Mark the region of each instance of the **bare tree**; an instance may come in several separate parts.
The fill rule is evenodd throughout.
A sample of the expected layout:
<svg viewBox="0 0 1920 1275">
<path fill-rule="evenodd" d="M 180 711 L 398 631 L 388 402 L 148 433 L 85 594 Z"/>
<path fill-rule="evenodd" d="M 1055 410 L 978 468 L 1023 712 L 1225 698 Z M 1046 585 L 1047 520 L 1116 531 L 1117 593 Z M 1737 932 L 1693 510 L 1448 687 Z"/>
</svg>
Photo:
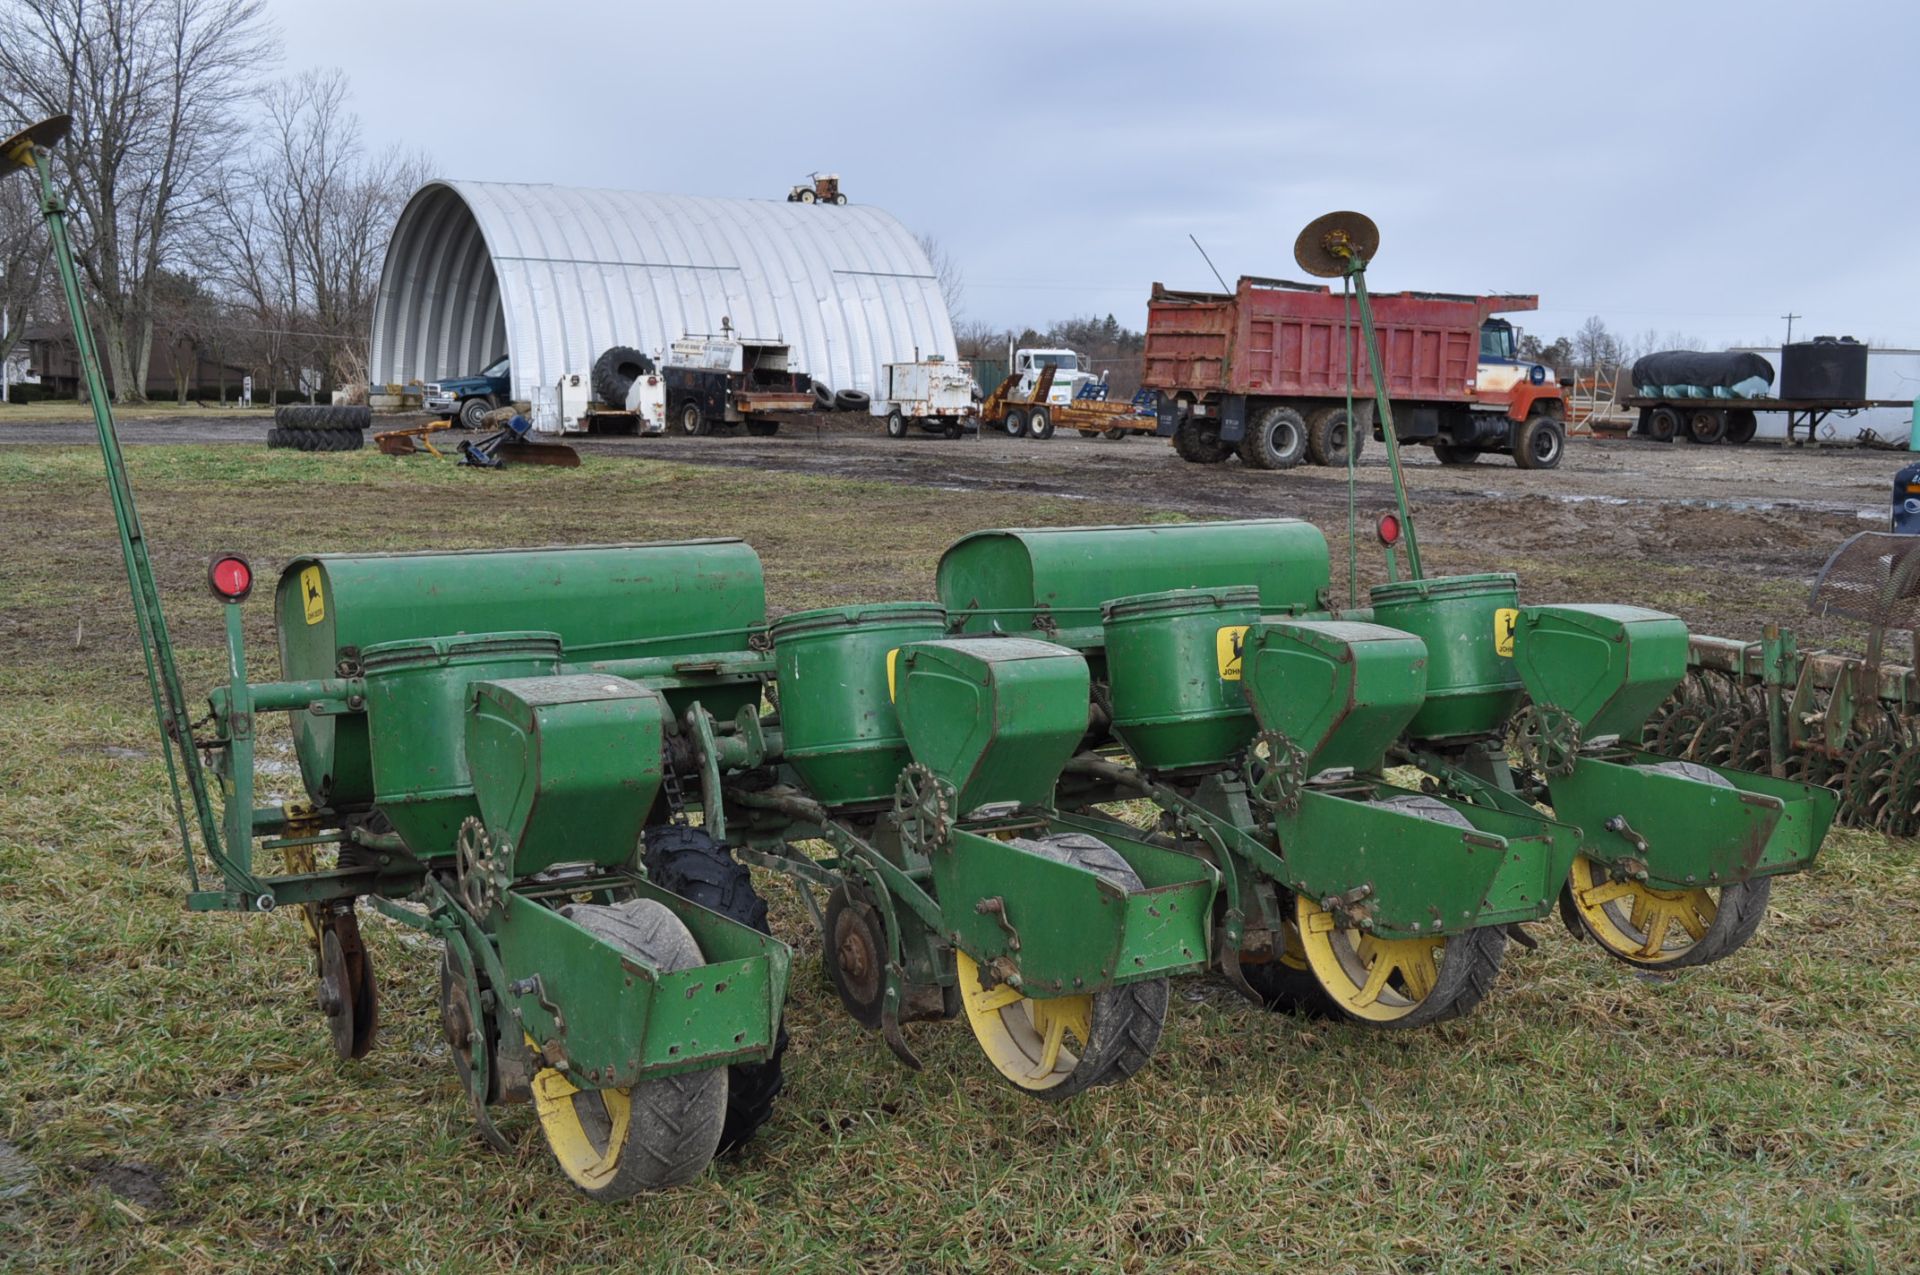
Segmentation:
<svg viewBox="0 0 1920 1275">
<path fill-rule="evenodd" d="M 0 8 L 0 104 L 24 120 L 66 112 L 74 117 L 73 133 L 59 154 L 73 176 L 76 251 L 90 289 L 116 399 L 136 402 L 144 397 L 158 275 L 218 179 L 217 166 L 239 129 L 234 109 L 250 89 L 254 72 L 276 52 L 261 14 L 264 0 L 10 0 Z"/>
<path fill-rule="evenodd" d="M 0 368 L 4 368 L 23 335 L 42 293 L 50 243 L 42 225 L 37 196 L 28 183 L 20 181 L 0 182 Z M 0 374 L 0 402 L 8 398 L 7 379 Z"/>
<path fill-rule="evenodd" d="M 963 312 L 964 290 L 964 278 L 958 265 L 934 235 L 923 233 L 917 237 L 917 242 L 929 260 L 938 283 L 943 301 L 953 321 L 958 322 Z"/>
<path fill-rule="evenodd" d="M 1596 373 L 1619 364 L 1626 356 L 1625 344 L 1613 333 L 1599 316 L 1590 316 L 1573 336 L 1573 349 L 1576 363 L 1579 367 Z"/>
</svg>

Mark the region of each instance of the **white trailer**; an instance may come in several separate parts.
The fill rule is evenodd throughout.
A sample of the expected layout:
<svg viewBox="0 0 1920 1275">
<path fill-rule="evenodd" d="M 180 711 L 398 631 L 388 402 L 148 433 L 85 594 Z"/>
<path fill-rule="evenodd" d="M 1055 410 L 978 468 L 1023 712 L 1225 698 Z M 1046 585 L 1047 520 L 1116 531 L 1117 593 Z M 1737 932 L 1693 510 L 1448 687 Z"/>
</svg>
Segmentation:
<svg viewBox="0 0 1920 1275">
<path fill-rule="evenodd" d="M 978 418 L 971 364 L 935 358 L 912 362 L 885 364 L 885 391 L 875 409 L 877 414 L 884 411 L 889 437 L 903 438 L 916 423 L 924 430 L 957 439 L 967 432 L 977 432 Z"/>
<path fill-rule="evenodd" d="M 563 433 L 593 433 L 655 435 L 665 433 L 667 396 L 663 378 L 654 370 L 635 378 L 624 405 L 595 402 L 589 373 L 571 372 L 562 378 L 555 390 L 559 431 Z M 534 422 L 536 428 L 543 428 L 538 412 Z"/>
</svg>

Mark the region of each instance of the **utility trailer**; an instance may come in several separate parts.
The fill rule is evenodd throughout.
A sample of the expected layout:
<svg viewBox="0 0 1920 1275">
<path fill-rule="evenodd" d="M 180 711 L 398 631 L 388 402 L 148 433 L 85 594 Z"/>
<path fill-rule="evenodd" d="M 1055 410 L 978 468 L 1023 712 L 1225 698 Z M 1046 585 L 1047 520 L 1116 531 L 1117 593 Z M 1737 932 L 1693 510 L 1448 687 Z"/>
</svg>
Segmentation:
<svg viewBox="0 0 1920 1275">
<path fill-rule="evenodd" d="M 1027 436 L 1037 439 L 1050 438 L 1057 428 L 1072 429 L 1087 437 L 1102 435 L 1116 440 L 1139 428 L 1133 407 L 1118 407 L 1102 399 L 1075 397 L 1063 402 L 1051 402 L 1057 369 L 1052 364 L 1044 367 L 1024 394 L 1022 373 L 1018 370 L 1006 376 L 981 406 L 980 417 L 985 426 L 1004 429 L 1011 437 Z"/>
<path fill-rule="evenodd" d="M 791 368 L 791 348 L 782 341 L 740 337 L 728 327 L 721 334 L 687 335 L 672 343 L 661 373 L 666 389 L 667 419 L 686 435 L 710 435 L 716 427 L 745 423 L 749 434 L 766 437 L 778 433 L 779 423 L 772 414 L 811 411 L 815 401 L 810 377 Z"/>
<path fill-rule="evenodd" d="M 1319 464 L 1345 464 L 1349 440 L 1362 449 L 1367 433 L 1381 437 L 1371 401 L 1374 391 L 1356 309 L 1326 286 L 1243 276 L 1232 294 L 1176 291 L 1153 284 L 1145 336 L 1143 385 L 1160 393 L 1157 433 L 1171 438 L 1177 454 L 1191 463 L 1220 463 L 1236 452 L 1249 467 L 1286 470 L 1309 458 Z M 1513 326 L 1492 314 L 1538 309 L 1538 296 L 1403 292 L 1372 297 L 1398 441 L 1430 445 L 1443 465 L 1472 464 L 1486 451 L 1510 454 L 1521 468 L 1552 469 L 1564 453 L 1564 397 L 1551 369 L 1516 358 Z M 1349 386 L 1357 420 L 1347 421 Z"/>
<path fill-rule="evenodd" d="M 970 364 L 937 358 L 885 365 L 885 392 L 876 410 L 884 409 L 888 436 L 898 439 L 906 437 L 912 425 L 954 440 L 978 429 L 973 372 Z"/>
<path fill-rule="evenodd" d="M 1916 402 L 1910 399 L 1830 398 L 1708 398 L 1633 396 L 1620 399 L 1620 405 L 1638 413 L 1629 433 L 1665 443 L 1680 437 L 1702 445 L 1723 442 L 1739 445 L 1751 442 L 1757 433 L 1759 412 L 1781 412 L 1787 416 L 1787 441 L 1793 444 L 1797 430 L 1805 428 L 1807 441 L 1814 441 L 1816 428 L 1830 415 L 1876 408 L 1913 408 Z"/>
</svg>

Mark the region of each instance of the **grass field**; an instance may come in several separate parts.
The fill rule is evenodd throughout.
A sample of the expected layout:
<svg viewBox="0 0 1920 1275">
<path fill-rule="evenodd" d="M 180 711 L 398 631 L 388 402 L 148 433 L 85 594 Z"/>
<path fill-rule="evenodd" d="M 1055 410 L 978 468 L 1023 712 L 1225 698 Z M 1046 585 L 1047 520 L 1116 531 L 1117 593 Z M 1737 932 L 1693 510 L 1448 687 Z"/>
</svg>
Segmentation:
<svg viewBox="0 0 1920 1275">
<path fill-rule="evenodd" d="M 553 1168 L 525 1107 L 503 1112 L 520 1150 L 502 1157 L 473 1139 L 438 1027 L 432 945 L 378 918 L 364 922 L 384 986 L 380 1047 L 363 1063 L 339 1064 L 326 1049 L 296 920 L 190 915 L 97 456 L 82 448 L 8 448 L 0 467 L 0 931 L 0 1268 L 28 1270 L 1011 1270 L 1902 1270 L 1920 1265 L 1920 863 L 1911 844 L 1838 832 L 1812 874 L 1781 882 L 1759 938 L 1729 962 L 1671 979 L 1644 979 L 1544 924 L 1537 953 L 1511 952 L 1497 993 L 1470 1020 L 1403 1035 L 1261 1014 L 1209 979 L 1179 982 L 1158 1058 L 1129 1084 L 1055 1108 L 1022 1098 L 994 1077 L 960 1022 L 908 1028 L 928 1070 L 912 1075 L 850 1021 L 819 976 L 819 947 L 792 895 L 775 891 L 775 929 L 796 946 L 787 1091 L 773 1121 L 746 1151 L 674 1194 L 610 1208 L 580 1198 Z M 590 458 L 581 470 L 480 473 L 424 462 L 181 446 L 129 455 L 189 685 L 205 688 L 218 665 L 218 616 L 200 581 L 207 553 L 244 549 L 264 579 L 297 551 L 573 542 L 739 533 L 761 550 L 773 609 L 929 595 L 938 552 L 962 531 L 996 525 L 1128 520 L 1137 511 L 1101 505 Z M 255 677 L 274 674 L 266 589 L 247 607 Z M 1499 567 L 1437 542 L 1428 554 L 1446 567 Z"/>
<path fill-rule="evenodd" d="M 143 420 L 166 420 L 176 418 L 205 418 L 211 413 L 236 420 L 268 420 L 273 408 L 265 406 L 242 409 L 236 406 L 228 407 L 211 402 L 178 404 L 169 400 L 115 408 L 116 418 L 122 421 Z M 0 405 L 0 430 L 11 424 L 38 424 L 92 420 L 91 407 L 69 398 L 25 403 L 10 402 Z"/>
</svg>

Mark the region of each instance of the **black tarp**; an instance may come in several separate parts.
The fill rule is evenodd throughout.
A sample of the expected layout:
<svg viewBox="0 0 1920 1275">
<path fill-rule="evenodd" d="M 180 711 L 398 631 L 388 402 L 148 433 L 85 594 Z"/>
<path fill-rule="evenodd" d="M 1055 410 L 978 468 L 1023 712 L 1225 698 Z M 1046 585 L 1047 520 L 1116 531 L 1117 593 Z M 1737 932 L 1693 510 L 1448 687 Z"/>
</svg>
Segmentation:
<svg viewBox="0 0 1920 1275">
<path fill-rule="evenodd" d="M 1634 386 L 1695 386 L 1705 388 L 1730 388 L 1753 377 L 1762 377 L 1771 385 L 1775 370 L 1768 360 L 1758 354 L 1743 352 L 1667 351 L 1647 355 L 1636 361 L 1631 370 L 1631 378 Z"/>
</svg>

